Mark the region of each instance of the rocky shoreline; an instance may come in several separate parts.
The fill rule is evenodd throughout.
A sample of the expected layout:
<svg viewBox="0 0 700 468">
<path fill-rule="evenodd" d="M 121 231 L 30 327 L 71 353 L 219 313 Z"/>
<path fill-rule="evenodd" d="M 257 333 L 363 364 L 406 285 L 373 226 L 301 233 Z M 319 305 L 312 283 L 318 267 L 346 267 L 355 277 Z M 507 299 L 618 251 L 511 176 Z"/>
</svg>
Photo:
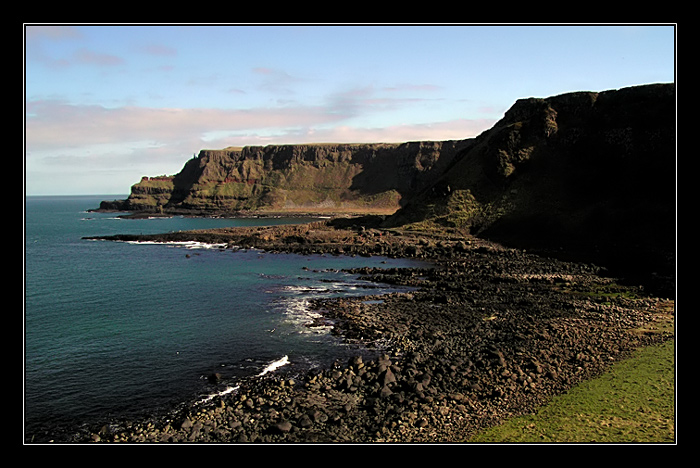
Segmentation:
<svg viewBox="0 0 700 468">
<path fill-rule="evenodd" d="M 599 266 L 561 261 L 450 232 L 431 235 L 385 230 L 374 227 L 371 219 L 339 220 L 301 225 L 192 231 L 151 236 L 113 236 L 110 240 L 198 241 L 228 244 L 229 248 L 257 248 L 274 251 L 310 254 L 401 256 L 428 259 L 435 264 L 433 268 L 383 269 L 360 269 L 353 271 L 367 279 L 416 287 L 413 293 L 321 300 L 314 304 L 334 326 L 333 331 L 346 339 L 365 344 L 371 352 L 304 375 L 289 375 L 282 371 L 242 381 L 238 390 L 214 398 L 205 405 L 187 405 L 165 416 L 88 428 L 55 442 L 334 443 L 454 443 L 467 441 L 473 433 L 516 415 L 529 413 L 583 380 L 592 378 L 639 347 L 659 343 L 673 337 L 674 300 L 648 296 L 641 287 L 622 286 Z"/>
</svg>

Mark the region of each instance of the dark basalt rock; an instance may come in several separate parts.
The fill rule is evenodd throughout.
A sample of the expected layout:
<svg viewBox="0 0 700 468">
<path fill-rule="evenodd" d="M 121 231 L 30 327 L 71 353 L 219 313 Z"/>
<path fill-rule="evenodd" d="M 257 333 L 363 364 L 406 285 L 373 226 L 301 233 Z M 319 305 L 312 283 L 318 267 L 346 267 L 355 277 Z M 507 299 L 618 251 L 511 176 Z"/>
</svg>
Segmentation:
<svg viewBox="0 0 700 468">
<path fill-rule="evenodd" d="M 418 268 L 360 268 L 349 272 L 363 275 L 364 279 L 418 287 L 410 292 L 367 297 L 318 299 L 313 305 L 346 341 L 364 345 L 364 353 L 332 366 L 303 373 L 286 374 L 284 367 L 274 374 L 237 381 L 238 391 L 215 398 L 209 404 L 186 406 L 172 414 L 137 422 L 106 435 L 95 430 L 70 435 L 71 441 L 218 442 L 269 443 L 300 442 L 457 442 L 467 440 L 474 432 L 499 422 L 505 417 L 532 412 L 549 399 L 602 372 L 640 346 L 661 342 L 674 336 L 659 325 L 673 318 L 673 301 L 647 296 L 641 288 L 621 286 L 601 267 L 584 263 L 571 263 L 510 248 L 476 238 L 451 239 L 455 233 L 429 239 L 434 248 L 425 250 L 433 266 Z M 325 222 L 309 225 L 215 230 L 222 239 L 228 235 L 231 245 L 244 238 L 254 247 L 301 253 L 314 245 L 314 252 L 332 253 L 336 247 L 332 240 L 343 239 L 345 250 L 368 248 L 366 230 L 340 230 Z M 407 233 L 385 232 L 380 239 L 397 252 L 423 238 Z M 292 244 L 275 239 L 286 239 L 292 231 L 302 234 L 307 243 Z M 215 385 L 225 386 L 227 377 L 223 374 Z M 167 421 L 190 421 L 181 426 Z"/>
</svg>

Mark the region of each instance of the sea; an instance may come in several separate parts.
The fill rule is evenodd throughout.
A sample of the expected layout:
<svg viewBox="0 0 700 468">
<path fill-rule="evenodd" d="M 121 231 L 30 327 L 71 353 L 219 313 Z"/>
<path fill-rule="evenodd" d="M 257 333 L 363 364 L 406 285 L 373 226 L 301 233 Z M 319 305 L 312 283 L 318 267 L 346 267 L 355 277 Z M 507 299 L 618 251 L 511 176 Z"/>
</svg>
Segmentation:
<svg viewBox="0 0 700 468">
<path fill-rule="evenodd" d="M 304 372 L 357 354 L 359 345 L 345 343 L 331 332 L 332 324 L 309 326 L 318 315 L 309 302 L 317 298 L 373 295 L 398 291 L 400 287 L 367 282 L 342 270 L 366 266 L 383 268 L 425 266 L 416 260 L 404 259 L 273 253 L 252 249 L 227 249 L 222 246 L 197 243 L 163 244 L 87 240 L 83 237 L 119 234 L 145 234 L 220 227 L 288 224 L 312 221 L 298 218 L 254 218 L 236 219 L 179 217 L 125 220 L 119 213 L 90 212 L 103 200 L 121 197 L 96 195 L 92 196 L 26 196 L 24 210 L 24 425 L 25 439 L 114 420 L 143 417 L 187 401 L 206 401 L 216 394 L 234 391 L 239 380 L 272 372 Z M 223 378 L 213 385 L 208 377 L 218 372 Z"/>
</svg>

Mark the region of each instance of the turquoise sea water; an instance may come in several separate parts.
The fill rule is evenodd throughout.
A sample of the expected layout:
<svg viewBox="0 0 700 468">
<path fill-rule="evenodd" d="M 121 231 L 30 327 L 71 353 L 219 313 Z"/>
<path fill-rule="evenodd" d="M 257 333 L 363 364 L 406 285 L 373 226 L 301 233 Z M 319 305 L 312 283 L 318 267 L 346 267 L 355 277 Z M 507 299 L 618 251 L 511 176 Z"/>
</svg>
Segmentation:
<svg viewBox="0 0 700 468">
<path fill-rule="evenodd" d="M 339 270 L 359 266 L 394 267 L 418 265 L 413 261 L 399 259 L 276 254 L 253 250 L 224 250 L 209 246 L 162 245 L 83 240 L 84 236 L 107 235 L 121 233 L 154 233 L 225 226 L 294 223 L 298 219 L 210 219 L 177 217 L 164 219 L 118 219 L 114 213 L 90 213 L 107 196 L 75 197 L 25 197 L 24 312 L 24 417 L 27 434 L 37 428 L 97 422 L 110 418 L 135 415 L 213 392 L 205 377 L 215 372 L 222 373 L 230 386 L 238 378 L 258 374 L 272 362 L 285 362 L 288 369 L 307 369 L 356 352 L 339 343 L 325 327 L 307 327 L 315 313 L 307 302 L 319 296 L 372 294 L 391 291 L 397 288 L 367 283 Z"/>
</svg>

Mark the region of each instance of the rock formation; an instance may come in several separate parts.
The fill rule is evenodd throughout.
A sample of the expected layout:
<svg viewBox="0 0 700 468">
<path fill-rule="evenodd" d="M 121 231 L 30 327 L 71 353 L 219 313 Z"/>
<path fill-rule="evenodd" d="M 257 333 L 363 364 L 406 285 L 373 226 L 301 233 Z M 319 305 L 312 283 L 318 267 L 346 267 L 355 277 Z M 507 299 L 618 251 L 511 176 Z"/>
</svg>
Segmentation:
<svg viewBox="0 0 700 468">
<path fill-rule="evenodd" d="M 256 146 L 218 150 L 204 150 L 187 162 L 179 174 L 174 176 L 146 177 L 133 186 L 127 200 L 102 202 L 101 209 L 143 212 L 181 213 L 211 215 L 231 215 L 242 212 L 267 213 L 271 212 L 296 213 L 320 212 L 345 213 L 394 213 L 405 201 L 406 197 L 427 187 L 438 174 L 442 173 L 460 149 L 470 144 L 466 141 L 414 142 L 399 144 L 325 144 Z"/>
<path fill-rule="evenodd" d="M 590 261 L 631 272 L 641 265 L 650 274 L 670 276 L 675 265 L 676 227 L 676 128 L 675 85 L 657 84 L 596 93 L 578 92 L 548 98 L 519 100 L 491 129 L 478 136 L 469 147 L 455 158 L 450 168 L 429 188 L 416 196 L 387 221 L 387 225 L 431 229 L 466 228 L 473 234 L 516 247 L 543 249 L 571 259 Z"/>
<path fill-rule="evenodd" d="M 676 226 L 676 118 L 674 83 L 639 86 L 601 92 L 575 92 L 547 98 L 519 99 L 493 127 L 472 139 L 438 142 L 414 142 L 399 144 L 310 144 L 204 150 L 187 162 L 181 172 L 171 177 L 144 178 L 133 187 L 127 200 L 103 202 L 100 208 L 152 213 L 229 214 L 245 212 L 264 213 L 353 213 L 389 215 L 383 225 L 422 231 L 453 229 L 517 247 L 545 249 L 572 258 L 633 270 L 642 261 L 648 273 L 669 277 L 675 266 Z"/>
</svg>

